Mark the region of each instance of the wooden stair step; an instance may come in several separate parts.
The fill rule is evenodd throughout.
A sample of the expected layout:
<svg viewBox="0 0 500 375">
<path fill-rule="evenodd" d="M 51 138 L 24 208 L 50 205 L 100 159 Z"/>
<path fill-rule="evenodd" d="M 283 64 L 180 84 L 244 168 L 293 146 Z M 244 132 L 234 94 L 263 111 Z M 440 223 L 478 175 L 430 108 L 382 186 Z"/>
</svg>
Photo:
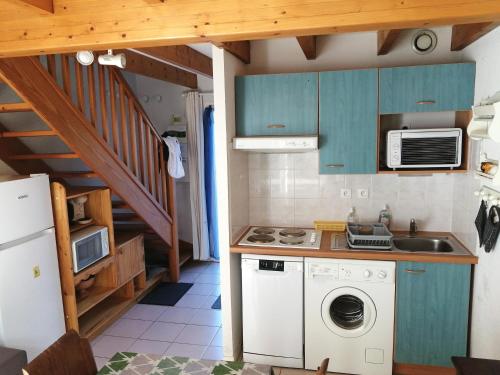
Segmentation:
<svg viewBox="0 0 500 375">
<path fill-rule="evenodd" d="M 8 138 L 29 137 L 52 136 L 57 136 L 56 132 L 52 130 L 37 130 L 33 131 L 6 131 L 0 132 L 0 138 Z"/>
<path fill-rule="evenodd" d="M 25 102 L 21 103 L 4 103 L 0 104 L 0 113 L 23 112 L 27 112 L 32 111 L 32 106 L 28 103 L 23 103 Z"/>
<path fill-rule="evenodd" d="M 117 209 L 125 209 L 130 208 L 128 204 L 126 202 L 120 201 L 112 201 L 112 208 Z"/>
<path fill-rule="evenodd" d="M 73 153 L 48 153 L 44 154 L 25 154 L 13 155 L 9 157 L 9 159 L 14 160 L 25 160 L 48 159 L 78 159 L 79 157 L 77 154 Z"/>
<path fill-rule="evenodd" d="M 95 172 L 89 171 L 85 171 L 71 172 L 73 171 L 65 172 L 58 172 L 56 171 L 51 173 L 50 174 L 51 177 L 62 178 L 99 178 L 99 177 Z"/>
<path fill-rule="evenodd" d="M 142 222 L 142 218 L 140 217 L 135 213 L 113 213 L 113 220 L 120 221 L 138 221 Z"/>
<path fill-rule="evenodd" d="M 149 226 L 143 222 L 114 222 L 114 226 L 116 230 L 123 231 L 138 231 L 142 232 L 147 228 L 149 228 Z"/>
</svg>

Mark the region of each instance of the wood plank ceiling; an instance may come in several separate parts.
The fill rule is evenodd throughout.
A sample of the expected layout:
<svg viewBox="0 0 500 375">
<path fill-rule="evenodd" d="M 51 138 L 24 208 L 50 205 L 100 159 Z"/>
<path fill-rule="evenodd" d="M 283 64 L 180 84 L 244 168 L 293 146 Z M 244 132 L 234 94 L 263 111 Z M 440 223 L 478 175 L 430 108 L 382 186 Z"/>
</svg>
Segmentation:
<svg viewBox="0 0 500 375">
<path fill-rule="evenodd" d="M 429 0 L 398 1 L 390 0 L 310 0 L 306 2 L 291 0 L 242 2 L 231 0 L 193 1 L 170 0 L 117 0 L 113 1 L 91 0 L 56 0 L 54 14 L 43 14 L 32 6 L 28 7 L 18 0 L 0 0 L 0 57 L 70 52 L 83 49 L 136 48 L 204 42 L 220 43 L 292 36 L 324 35 L 343 32 L 387 30 L 489 22 L 500 22 L 500 0 L 442 0 L 438 2 Z"/>
</svg>

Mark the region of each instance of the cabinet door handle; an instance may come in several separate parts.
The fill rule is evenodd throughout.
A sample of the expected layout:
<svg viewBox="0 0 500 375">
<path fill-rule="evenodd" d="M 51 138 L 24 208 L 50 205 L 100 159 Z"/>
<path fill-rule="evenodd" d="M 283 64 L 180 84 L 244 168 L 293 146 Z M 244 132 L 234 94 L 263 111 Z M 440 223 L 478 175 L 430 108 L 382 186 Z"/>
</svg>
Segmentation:
<svg viewBox="0 0 500 375">
<path fill-rule="evenodd" d="M 427 105 L 434 104 L 437 102 L 434 100 L 420 100 L 422 101 L 417 101 L 416 104 L 419 105 Z"/>
<path fill-rule="evenodd" d="M 326 164 L 326 167 L 331 168 L 343 168 L 344 166 L 344 164 L 332 163 L 334 164 Z"/>
<path fill-rule="evenodd" d="M 268 126 L 267 124 L 267 128 L 273 129 L 277 129 L 284 128 L 287 126 L 283 124 L 269 124 Z"/>
<path fill-rule="evenodd" d="M 422 274 L 426 272 L 426 270 L 422 269 L 412 270 L 414 269 L 406 269 L 403 271 L 411 274 Z"/>
</svg>

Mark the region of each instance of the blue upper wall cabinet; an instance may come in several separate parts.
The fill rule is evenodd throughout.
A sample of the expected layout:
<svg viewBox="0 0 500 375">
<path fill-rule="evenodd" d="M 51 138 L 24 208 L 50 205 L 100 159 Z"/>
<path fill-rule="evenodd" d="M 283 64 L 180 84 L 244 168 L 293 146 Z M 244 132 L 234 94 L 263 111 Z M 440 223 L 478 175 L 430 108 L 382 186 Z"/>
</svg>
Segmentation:
<svg viewBox="0 0 500 375">
<path fill-rule="evenodd" d="M 317 135 L 318 129 L 318 73 L 301 73 L 299 74 L 282 74 L 239 76 L 235 78 L 236 106 L 236 128 L 237 136 L 297 135 Z"/>
<path fill-rule="evenodd" d="M 474 99 L 475 63 L 461 63 L 459 64 L 451 64 L 420 66 L 387 68 L 380 69 L 380 114 L 392 114 L 412 112 L 453 111 L 470 110 Z"/>
<path fill-rule="evenodd" d="M 452 367 L 451 356 L 465 356 L 467 351 L 470 282 L 471 266 L 459 264 L 398 262 L 397 266 L 396 289 L 396 323 L 395 362 L 400 363 Z"/>
<path fill-rule="evenodd" d="M 320 137 L 320 165 L 319 169 L 321 174 L 375 174 L 377 157 L 377 133 L 378 115 L 377 111 L 378 73 L 377 68 L 367 70 L 359 70 L 328 72 L 320 72 L 320 113 L 319 117 Z"/>
</svg>

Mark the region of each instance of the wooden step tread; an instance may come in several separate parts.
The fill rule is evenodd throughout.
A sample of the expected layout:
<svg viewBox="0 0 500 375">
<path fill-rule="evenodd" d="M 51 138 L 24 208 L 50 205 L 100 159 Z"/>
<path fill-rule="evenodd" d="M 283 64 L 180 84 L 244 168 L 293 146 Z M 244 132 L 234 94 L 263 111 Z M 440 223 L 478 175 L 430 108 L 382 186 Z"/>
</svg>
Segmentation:
<svg viewBox="0 0 500 375">
<path fill-rule="evenodd" d="M 0 113 L 19 112 L 25 112 L 32 111 L 32 107 L 30 104 L 26 103 L 3 103 L 1 104 L 0 105 Z"/>
<path fill-rule="evenodd" d="M 132 213 L 113 213 L 113 219 L 119 221 L 142 221 L 142 218 L 137 215 L 138 214 Z"/>
<path fill-rule="evenodd" d="M 95 172 L 89 171 L 79 171 L 75 172 L 71 171 L 66 172 L 62 171 L 64 172 L 51 172 L 50 175 L 51 177 L 66 178 L 99 178 L 99 177 Z"/>
<path fill-rule="evenodd" d="M 77 154 L 73 153 L 49 153 L 45 154 L 25 154 L 15 155 L 9 156 L 9 159 L 14 160 L 24 160 L 47 159 L 78 159 L 79 157 Z"/>
<path fill-rule="evenodd" d="M 57 136 L 56 132 L 52 130 L 37 130 L 33 131 L 6 131 L 0 132 L 0 138 L 8 138 L 29 137 L 52 136 Z"/>
<path fill-rule="evenodd" d="M 120 201 L 112 201 L 112 208 L 121 209 L 129 208 L 129 206 L 126 202 Z"/>
</svg>

